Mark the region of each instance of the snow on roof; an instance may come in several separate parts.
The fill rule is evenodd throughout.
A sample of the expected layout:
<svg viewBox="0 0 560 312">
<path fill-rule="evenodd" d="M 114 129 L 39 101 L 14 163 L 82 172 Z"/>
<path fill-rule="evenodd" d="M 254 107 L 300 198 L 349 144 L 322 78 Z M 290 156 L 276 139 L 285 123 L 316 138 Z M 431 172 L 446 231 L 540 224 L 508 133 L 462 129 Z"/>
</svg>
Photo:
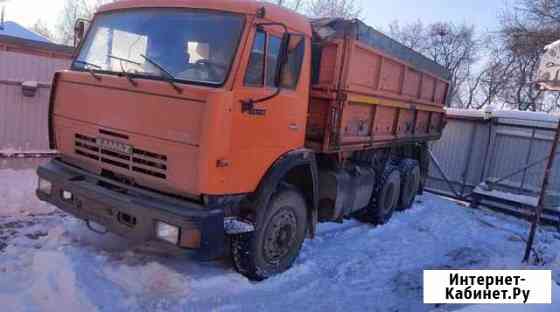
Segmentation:
<svg viewBox="0 0 560 312">
<path fill-rule="evenodd" d="M 449 116 L 470 117 L 484 118 L 487 113 L 492 117 L 497 118 L 512 119 L 532 121 L 548 122 L 552 122 L 552 123 L 560 121 L 560 114 L 555 114 L 540 112 L 523 111 L 515 110 L 474 110 L 460 109 L 448 108 L 446 111 Z"/>
<path fill-rule="evenodd" d="M 465 109 L 447 108 L 446 111 L 447 115 L 451 116 L 468 117 L 473 117 L 484 118 L 485 114 L 485 112 L 481 110 L 471 110 Z"/>
<path fill-rule="evenodd" d="M 560 91 L 560 83 L 559 79 L 560 69 L 560 59 L 559 55 L 560 49 L 560 40 L 546 46 L 541 57 L 539 67 L 537 73 L 537 82 L 542 90 L 555 91 Z"/>
<path fill-rule="evenodd" d="M 559 40 L 557 41 L 556 41 L 546 46 L 545 45 L 545 50 L 549 50 L 557 47 L 560 46 L 560 40 Z"/>
<path fill-rule="evenodd" d="M 519 111 L 514 110 L 512 111 L 503 111 L 498 111 L 493 113 L 493 116 L 500 118 L 504 118 L 519 119 L 536 121 L 551 122 L 559 122 L 559 114 L 552 114 L 541 112 Z"/>
<path fill-rule="evenodd" d="M 46 38 L 27 29 L 20 25 L 15 22 L 10 21 L 6 21 L 0 28 L 0 35 L 8 36 L 18 38 L 36 41 L 50 43 L 50 41 Z"/>
</svg>

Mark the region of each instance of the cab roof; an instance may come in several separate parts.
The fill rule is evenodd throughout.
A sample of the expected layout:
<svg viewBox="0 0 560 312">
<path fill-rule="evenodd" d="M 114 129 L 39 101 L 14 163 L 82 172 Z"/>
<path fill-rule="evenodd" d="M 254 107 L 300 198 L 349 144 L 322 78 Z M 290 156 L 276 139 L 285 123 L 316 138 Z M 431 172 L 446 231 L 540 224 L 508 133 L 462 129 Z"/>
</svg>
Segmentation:
<svg viewBox="0 0 560 312">
<path fill-rule="evenodd" d="M 255 15 L 259 9 L 264 8 L 266 12 L 266 19 L 276 22 L 281 22 L 286 24 L 292 31 L 296 31 L 311 36 L 311 27 L 309 22 L 306 17 L 293 11 L 274 4 L 252 0 L 122 0 L 101 6 L 96 13 L 103 13 L 111 11 L 140 8 L 180 8 L 203 9 L 231 12 L 249 15 Z"/>
</svg>

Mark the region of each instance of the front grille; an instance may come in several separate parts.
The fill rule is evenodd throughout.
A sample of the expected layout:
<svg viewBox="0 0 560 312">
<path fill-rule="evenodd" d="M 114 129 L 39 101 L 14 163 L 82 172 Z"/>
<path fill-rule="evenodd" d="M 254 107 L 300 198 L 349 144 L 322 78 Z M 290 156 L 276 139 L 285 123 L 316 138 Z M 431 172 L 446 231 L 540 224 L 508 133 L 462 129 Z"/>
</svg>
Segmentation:
<svg viewBox="0 0 560 312">
<path fill-rule="evenodd" d="M 77 155 L 91 159 L 106 164 L 139 173 L 162 179 L 167 179 L 167 156 L 154 152 L 133 148 L 131 153 L 127 154 L 120 151 L 105 148 L 97 143 L 98 139 L 81 134 L 75 134 L 75 141 L 74 148 Z"/>
</svg>

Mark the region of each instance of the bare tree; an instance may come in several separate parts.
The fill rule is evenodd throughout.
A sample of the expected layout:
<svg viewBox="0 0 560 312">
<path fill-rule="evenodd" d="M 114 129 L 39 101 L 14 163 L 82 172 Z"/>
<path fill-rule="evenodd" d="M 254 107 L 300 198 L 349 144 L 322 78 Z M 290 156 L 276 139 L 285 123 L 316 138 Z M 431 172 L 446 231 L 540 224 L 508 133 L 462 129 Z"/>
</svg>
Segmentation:
<svg viewBox="0 0 560 312">
<path fill-rule="evenodd" d="M 535 87 L 534 83 L 541 55 L 546 45 L 560 38 L 560 0 L 519 0 L 514 8 L 504 13 L 501 20 L 501 28 L 500 35 L 504 50 L 513 61 L 512 69 L 509 82 L 505 87 L 501 98 L 509 107 L 522 110 L 545 111 L 554 106 L 558 98 L 551 96 L 547 96 L 540 90 Z"/>
<path fill-rule="evenodd" d="M 513 61 L 512 68 L 508 81 L 505 85 L 500 98 L 511 108 L 522 110 L 541 111 L 542 109 L 543 92 L 532 83 L 535 79 L 539 63 L 540 52 L 530 55 L 512 55 Z"/>
<path fill-rule="evenodd" d="M 55 37 L 54 35 L 46 24 L 43 20 L 39 19 L 31 28 L 32 31 L 38 34 L 51 41 L 55 41 Z"/>
<path fill-rule="evenodd" d="M 424 34 L 426 28 L 423 23 L 419 20 L 415 22 L 403 25 L 402 25 L 395 19 L 388 27 L 388 33 L 390 36 L 406 46 L 412 49 L 419 51 L 425 49 L 425 38 Z"/>
<path fill-rule="evenodd" d="M 325 17 L 339 18 L 352 19 L 360 17 L 362 10 L 356 0 L 263 0 L 283 6 L 314 18 Z"/>
<path fill-rule="evenodd" d="M 517 11 L 522 11 L 527 19 L 534 22 L 547 26 L 557 26 L 560 22 L 560 1 L 556 0 L 520 0 L 517 7 Z"/>
<path fill-rule="evenodd" d="M 342 18 L 349 19 L 360 18 L 362 8 L 357 4 L 355 0 L 310 0 L 306 9 L 307 16 L 316 17 L 323 17 Z"/>
<path fill-rule="evenodd" d="M 74 28 L 76 20 L 82 18 L 91 19 L 99 6 L 114 1 L 112 0 L 66 0 L 59 24 L 57 26 L 57 35 L 60 42 L 69 45 L 73 43 L 74 37 Z"/>
<path fill-rule="evenodd" d="M 462 102 L 458 97 L 462 94 L 462 89 L 470 78 L 473 71 L 473 65 L 477 62 L 479 42 L 475 39 L 474 26 L 458 25 L 448 22 L 443 22 L 425 25 L 420 22 L 409 24 L 402 26 L 397 22 L 393 22 L 389 27 L 389 35 L 403 44 L 423 54 L 444 67 L 450 72 L 450 78 L 453 88 L 450 93 L 452 101 L 451 106 L 460 106 Z"/>
<path fill-rule="evenodd" d="M 273 3 L 299 12 L 303 10 L 305 5 L 306 1 L 302 0 L 265 0 L 265 1 Z"/>
<path fill-rule="evenodd" d="M 475 65 L 481 66 L 478 70 L 472 70 L 472 66 L 465 82 L 459 92 L 457 99 L 460 103 L 460 107 L 468 109 L 480 109 L 486 106 L 497 102 L 509 80 L 513 64 L 513 60 L 511 56 L 504 52 L 503 47 L 496 43 L 496 36 L 488 36 L 481 47 L 481 54 L 485 55 L 484 63 Z"/>
<path fill-rule="evenodd" d="M 516 4 L 505 10 L 501 18 L 501 28 L 499 32 L 493 35 L 485 42 L 491 47 L 483 47 L 481 53 L 484 62 L 478 66 L 479 71 L 471 71 L 466 80 L 460 87 L 456 98 L 462 107 L 477 109 L 489 104 L 497 103 L 512 109 L 552 112 L 560 110 L 560 94 L 547 94 L 536 88 L 534 83 L 544 46 L 560 38 L 560 0 L 517 0 Z"/>
</svg>

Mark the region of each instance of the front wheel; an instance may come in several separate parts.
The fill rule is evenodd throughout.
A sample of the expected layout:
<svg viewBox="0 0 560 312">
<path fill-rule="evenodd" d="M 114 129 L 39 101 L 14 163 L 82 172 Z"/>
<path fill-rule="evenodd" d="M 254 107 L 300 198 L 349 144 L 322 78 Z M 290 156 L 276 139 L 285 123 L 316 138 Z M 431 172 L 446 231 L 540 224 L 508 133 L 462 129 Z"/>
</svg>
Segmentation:
<svg viewBox="0 0 560 312">
<path fill-rule="evenodd" d="M 258 225 L 254 232 L 241 234 L 232 236 L 232 256 L 234 265 L 237 271 L 251 279 L 260 281 L 289 269 L 299 254 L 303 242 L 305 238 L 307 228 L 306 217 L 306 204 L 302 195 L 296 190 L 288 189 L 279 191 L 273 195 L 266 209 L 262 224 Z"/>
</svg>

